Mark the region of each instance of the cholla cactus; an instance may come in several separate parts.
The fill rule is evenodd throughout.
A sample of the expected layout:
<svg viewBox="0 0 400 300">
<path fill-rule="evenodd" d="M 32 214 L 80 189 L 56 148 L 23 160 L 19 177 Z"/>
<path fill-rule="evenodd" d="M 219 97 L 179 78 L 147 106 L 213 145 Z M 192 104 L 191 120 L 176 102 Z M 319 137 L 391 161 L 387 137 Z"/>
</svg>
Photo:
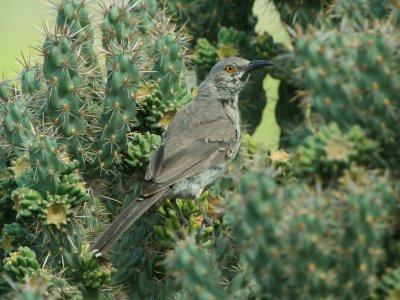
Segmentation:
<svg viewBox="0 0 400 300">
<path fill-rule="evenodd" d="M 204 1 L 198 0 L 193 1 L 185 0 L 171 0 L 167 2 L 169 9 L 178 17 L 178 22 L 184 24 L 189 20 L 193 20 L 187 24 L 187 28 L 190 34 L 194 36 L 195 41 L 200 37 L 206 38 L 209 40 L 215 40 L 217 33 L 217 28 L 224 26 L 228 27 L 232 26 L 236 27 L 240 30 L 247 31 L 252 31 L 257 19 L 252 15 L 251 11 L 253 6 L 254 0 L 236 1 L 231 1 L 225 0 L 216 2 L 211 0 Z"/>
<path fill-rule="evenodd" d="M 35 276 L 34 275 L 39 272 L 40 266 L 33 251 L 27 247 L 19 247 L 18 251 L 10 253 L 8 257 L 4 259 L 4 271 L 8 274 L 18 279 L 23 279 L 27 277 Z"/>
<path fill-rule="evenodd" d="M 0 96 L 2 103 L 1 120 L 5 126 L 0 132 L 1 143 L 7 148 L 2 148 L 1 175 L 1 200 L 2 256 L 12 255 L 3 262 L 13 279 L 29 285 L 21 279 L 26 272 L 18 269 L 13 259 L 19 246 L 26 245 L 34 249 L 39 265 L 46 264 L 48 274 L 42 278 L 44 289 L 38 292 L 66 298 L 96 295 L 102 287 L 110 284 L 114 269 L 107 263 L 101 264 L 87 252 L 87 244 L 103 226 L 101 222 L 107 219 L 100 196 L 109 199 L 117 194 L 122 195 L 123 191 L 106 184 L 108 174 L 117 174 L 116 178 L 123 184 L 131 177 L 138 177 L 134 186 L 140 186 L 140 177 L 148 160 L 149 152 L 160 142 L 161 127 L 149 125 L 160 122 L 165 126 L 169 123 L 164 114 L 170 118 L 178 107 L 190 99 L 183 80 L 185 68 L 188 38 L 172 24 L 165 11 L 154 1 L 130 1 L 114 2 L 104 5 L 104 19 L 102 25 L 102 38 L 106 67 L 102 67 L 102 57 L 95 47 L 95 32 L 85 0 L 64 0 L 57 4 L 57 19 L 55 31 L 46 26 L 44 30 L 45 40 L 38 53 L 43 57 L 43 64 L 22 60 L 21 83 L 5 81 L 0 84 Z M 145 101 L 151 94 L 142 94 L 146 86 L 155 86 L 159 107 L 143 110 L 136 106 L 136 100 Z M 141 145 L 133 136 L 141 136 L 142 129 L 152 138 Z M 150 123 L 150 117 L 159 108 L 161 117 Z M 70 292 L 62 295 L 56 290 L 64 286 Z M 126 161 L 139 167 L 133 172 Z M 108 296 L 118 298 L 119 289 Z M 141 149 L 132 152 L 132 145 Z M 117 208 L 104 203 L 111 210 Z M 38 274 L 28 273 L 33 278 Z M 142 16 L 141 22 L 134 24 Z M 2 215 L 11 210 L 10 214 Z"/>
<path fill-rule="evenodd" d="M 20 61 L 23 68 L 19 81 L 0 82 L 0 156 L 0 265 L 5 274 L 0 280 L 0 297 L 9 298 L 103 299 L 152 298 L 244 299 L 253 298 L 279 299 L 396 297 L 399 265 L 397 227 L 398 171 L 399 53 L 398 15 L 397 2 L 366 0 L 352 5 L 349 1 L 275 3 L 288 24 L 297 26 L 297 31 L 292 31 L 293 51 L 277 44 L 269 34 L 257 35 L 253 32 L 254 20 L 249 9 L 253 2 L 169 1 L 163 7 L 154 0 L 109 1 L 104 5 L 101 26 L 94 27 L 85 0 L 62 0 L 57 6 L 56 30 L 44 29 L 44 42 L 39 51 L 43 61 Z M 267 151 L 256 144 L 250 135 L 243 135 L 241 153 L 229 168 L 229 173 L 199 200 L 213 222 L 206 223 L 193 199 L 168 199 L 141 217 L 115 246 L 109 258 L 98 258 L 88 251 L 88 245 L 115 215 L 136 197 L 152 150 L 160 143 L 161 136 L 176 110 L 192 98 L 185 85 L 188 39 L 186 30 L 193 35 L 194 58 L 200 80 L 219 57 L 238 54 L 251 59 L 273 58 L 277 65 L 270 75 L 281 80 L 278 108 L 286 151 Z M 250 134 L 258 126 L 264 105 L 260 74 L 256 84 L 243 93 L 241 113 Z M 182 24 L 191 18 L 186 29 L 177 29 L 170 13 Z M 101 34 L 102 51 L 98 51 L 95 40 Z M 201 27 L 204 21 L 218 26 Z"/>
<path fill-rule="evenodd" d="M 160 143 L 160 136 L 147 132 L 144 134 L 138 133 L 134 133 L 132 138 L 132 142 L 128 143 L 128 148 L 126 162 L 128 165 L 136 170 L 144 172 L 150 159 L 150 155 L 153 150 L 155 150 Z"/>
<path fill-rule="evenodd" d="M 351 168 L 355 164 L 361 165 L 368 163 L 371 157 L 379 146 L 376 142 L 367 138 L 363 130 L 357 126 L 352 127 L 346 134 L 342 134 L 337 124 L 333 123 L 321 128 L 322 130 L 313 136 L 308 136 L 298 147 L 293 159 L 294 163 L 294 171 L 296 175 L 302 178 L 316 175 L 325 182 L 329 182 L 343 174 L 343 170 Z"/>
</svg>

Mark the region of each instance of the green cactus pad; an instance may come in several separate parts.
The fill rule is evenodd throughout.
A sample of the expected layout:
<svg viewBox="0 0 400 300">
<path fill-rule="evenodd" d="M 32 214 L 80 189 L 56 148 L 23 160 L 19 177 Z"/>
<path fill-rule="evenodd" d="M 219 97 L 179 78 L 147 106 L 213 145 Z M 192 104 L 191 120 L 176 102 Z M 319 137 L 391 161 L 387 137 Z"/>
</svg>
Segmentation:
<svg viewBox="0 0 400 300">
<path fill-rule="evenodd" d="M 26 105 L 21 101 L 17 101 L 14 103 L 10 101 L 7 105 L 6 114 L 4 120 L 5 133 L 9 142 L 12 146 L 16 153 L 21 154 L 27 150 L 29 141 L 33 138 L 35 134 L 33 126 L 30 119 L 27 114 Z"/>
<path fill-rule="evenodd" d="M 34 175 L 34 188 L 42 194 L 45 198 L 48 193 L 52 194 L 56 192 L 59 185 L 59 179 L 63 164 L 57 154 L 58 146 L 55 140 L 47 136 L 41 136 L 36 140 L 34 140 L 29 150 L 29 159 Z"/>
<path fill-rule="evenodd" d="M 24 279 L 26 277 L 32 276 L 38 272 L 40 268 L 40 266 L 36 258 L 36 254 L 28 247 L 19 247 L 18 251 L 10 253 L 8 257 L 4 259 L 3 264 L 4 262 L 4 271 L 11 276 L 20 280 Z"/>
<path fill-rule="evenodd" d="M 1 81 L 0 84 L 0 99 L 7 102 L 9 100 L 15 95 L 15 86 L 11 83 L 12 82 L 7 80 L 5 81 Z"/>
<path fill-rule="evenodd" d="M 151 134 L 148 131 L 144 134 L 138 133 L 134 133 L 132 137 L 132 141 L 128 143 L 128 150 L 127 154 L 126 163 L 131 167 L 137 170 L 145 171 L 146 168 L 150 159 L 150 156 L 155 149 L 157 148 L 161 141 L 161 137 L 157 135 Z"/>
</svg>

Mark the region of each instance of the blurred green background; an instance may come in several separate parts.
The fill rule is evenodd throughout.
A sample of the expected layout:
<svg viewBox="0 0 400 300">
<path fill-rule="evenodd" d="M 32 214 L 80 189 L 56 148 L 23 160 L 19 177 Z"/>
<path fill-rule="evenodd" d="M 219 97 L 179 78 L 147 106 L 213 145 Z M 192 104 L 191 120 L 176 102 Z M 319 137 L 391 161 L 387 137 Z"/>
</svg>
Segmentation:
<svg viewBox="0 0 400 300">
<path fill-rule="evenodd" d="M 15 79 L 21 68 L 16 59 L 21 59 L 21 51 L 25 57 L 38 58 L 38 53 L 32 47 L 37 46 L 41 46 L 43 40 L 42 29 L 45 21 L 52 29 L 54 22 L 55 8 L 45 2 L 50 3 L 50 0 L 26 0 L 22 1 L 8 0 L 1 0 L 0 9 L 0 34 L 1 38 L 0 57 L 0 69 L 1 79 Z M 264 87 L 267 92 L 268 104 L 263 114 L 263 121 L 257 129 L 254 135 L 255 140 L 264 144 L 267 149 L 274 150 L 278 147 L 279 132 L 279 128 L 276 123 L 274 113 L 277 96 L 278 81 L 271 78 L 267 78 L 264 82 Z M 267 31 L 274 36 L 275 41 L 289 45 L 289 38 L 280 21 L 279 16 L 272 4 L 265 0 L 256 0 L 253 10 L 254 14 L 258 16 L 259 20 L 256 30 L 260 32 Z M 58 3 L 58 0 L 52 0 L 53 3 Z"/>
<path fill-rule="evenodd" d="M 278 149 L 280 132 L 280 129 L 276 122 L 275 115 L 275 108 L 278 97 L 278 93 L 279 81 L 269 76 L 267 76 L 264 81 L 264 86 L 267 96 L 267 107 L 264 109 L 262 122 L 256 130 L 253 136 L 256 141 L 263 144 L 267 149 L 272 150 Z M 253 8 L 253 12 L 258 18 L 258 23 L 256 27 L 256 31 L 261 33 L 266 31 L 274 37 L 274 41 L 276 42 L 285 44 L 287 47 L 291 47 L 290 38 L 287 32 L 280 21 L 280 17 L 274 6 L 270 1 L 262 0 L 256 0 Z M 267 58 L 261 57 L 258 59 L 271 59 Z"/>
<path fill-rule="evenodd" d="M 21 59 L 21 51 L 28 58 L 30 54 L 32 58 L 38 55 L 31 47 L 41 45 L 42 35 L 37 28 L 42 28 L 43 21 L 50 22 L 54 21 L 50 18 L 53 9 L 40 0 L 1 0 L 0 5 L 0 34 L 1 38 L 0 49 L 0 64 L 1 80 L 5 77 L 12 79 L 16 77 L 21 68 L 15 59 Z"/>
</svg>

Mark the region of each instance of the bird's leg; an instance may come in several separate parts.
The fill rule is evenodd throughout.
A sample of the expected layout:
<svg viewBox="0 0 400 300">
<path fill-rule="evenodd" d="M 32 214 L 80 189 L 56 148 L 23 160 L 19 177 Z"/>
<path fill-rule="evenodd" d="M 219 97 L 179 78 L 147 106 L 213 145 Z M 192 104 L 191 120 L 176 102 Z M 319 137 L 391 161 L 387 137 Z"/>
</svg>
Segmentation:
<svg viewBox="0 0 400 300">
<path fill-rule="evenodd" d="M 185 218 L 181 209 L 179 209 L 178 205 L 176 203 L 176 198 L 175 201 L 172 201 L 172 204 L 177 212 L 178 212 L 178 217 L 179 221 L 185 225 L 185 226 L 189 224 L 188 220 Z"/>
<path fill-rule="evenodd" d="M 213 226 L 213 218 L 209 217 L 203 207 L 199 200 L 199 197 L 195 196 L 193 197 L 199 209 L 203 216 L 203 218 L 208 226 Z"/>
<path fill-rule="evenodd" d="M 207 213 L 203 207 L 199 200 L 200 196 L 200 195 L 197 197 L 193 197 L 196 203 L 199 208 L 200 212 L 202 213 L 204 222 L 203 223 L 201 227 L 201 229 L 198 233 L 199 238 L 200 237 L 205 233 L 206 229 L 207 226 L 211 226 L 214 227 L 214 222 L 213 218 L 208 216 Z M 212 235 L 212 240 L 215 240 L 215 233 L 213 228 Z"/>
</svg>

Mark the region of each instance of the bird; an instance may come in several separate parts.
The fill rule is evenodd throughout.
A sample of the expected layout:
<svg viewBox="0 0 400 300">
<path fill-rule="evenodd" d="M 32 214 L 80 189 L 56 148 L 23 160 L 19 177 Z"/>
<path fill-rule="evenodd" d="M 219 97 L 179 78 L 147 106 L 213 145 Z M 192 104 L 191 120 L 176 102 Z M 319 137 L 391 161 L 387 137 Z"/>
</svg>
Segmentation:
<svg viewBox="0 0 400 300">
<path fill-rule="evenodd" d="M 240 128 L 238 104 L 239 94 L 248 81 L 251 72 L 262 67 L 274 66 L 274 62 L 267 60 L 256 60 L 250 61 L 240 57 L 228 57 L 216 63 L 198 89 L 197 96 L 177 111 L 163 136 L 160 144 L 157 149 L 153 152 L 142 183 L 140 196 L 124 209 L 100 236 L 96 238 L 89 248 L 96 256 L 104 256 L 130 226 L 144 213 L 158 201 L 174 197 L 191 198 L 195 200 L 206 217 L 206 215 L 198 201 L 200 195 L 225 173 L 229 164 L 238 152 L 240 145 Z"/>
</svg>

